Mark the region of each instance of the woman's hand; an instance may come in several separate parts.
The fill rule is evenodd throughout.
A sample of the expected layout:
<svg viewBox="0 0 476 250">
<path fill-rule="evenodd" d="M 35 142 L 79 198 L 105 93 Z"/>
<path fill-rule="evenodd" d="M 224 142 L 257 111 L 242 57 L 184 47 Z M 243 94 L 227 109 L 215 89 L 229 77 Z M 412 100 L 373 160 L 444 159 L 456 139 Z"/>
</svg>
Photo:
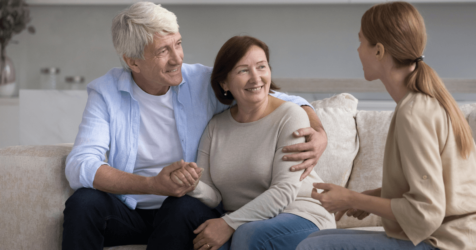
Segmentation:
<svg viewBox="0 0 476 250">
<path fill-rule="evenodd" d="M 350 217 L 352 217 L 362 220 L 370 215 L 370 213 L 359 209 L 355 209 L 351 208 L 353 209 L 344 210 L 337 212 L 335 217 L 336 221 L 339 221 L 343 216 L 345 214 Z M 362 192 L 362 194 L 373 196 L 380 197 L 381 188 L 377 188 L 379 189 L 367 190 Z"/>
<path fill-rule="evenodd" d="M 235 230 L 228 225 L 221 217 L 217 219 L 212 219 L 208 220 L 199 226 L 194 232 L 198 236 L 193 240 L 195 250 L 217 250 L 230 239 Z"/>
<path fill-rule="evenodd" d="M 345 210 L 352 208 L 352 203 L 353 191 L 337 185 L 326 183 L 313 183 L 314 187 L 312 191 L 311 197 L 320 201 L 322 205 L 328 212 L 333 213 L 340 211 Z M 321 193 L 318 192 L 317 189 L 322 189 L 325 190 Z"/>
<path fill-rule="evenodd" d="M 178 169 L 174 171 L 170 174 L 170 178 L 177 184 L 181 186 L 195 187 L 198 183 L 200 179 L 203 169 L 197 167 L 196 163 L 192 162 L 188 163 L 181 168 Z"/>
</svg>

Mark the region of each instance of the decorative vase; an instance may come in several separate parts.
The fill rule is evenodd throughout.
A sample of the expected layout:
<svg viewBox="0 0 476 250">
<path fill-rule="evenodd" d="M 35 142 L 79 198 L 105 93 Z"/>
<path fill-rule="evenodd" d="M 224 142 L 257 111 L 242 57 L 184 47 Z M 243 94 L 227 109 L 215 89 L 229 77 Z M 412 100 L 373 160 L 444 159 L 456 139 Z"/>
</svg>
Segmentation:
<svg viewBox="0 0 476 250">
<path fill-rule="evenodd" d="M 13 64 L 11 60 L 8 56 L 5 56 L 5 62 L 2 64 L 0 61 L 0 68 L 1 72 L 0 79 L 0 97 L 12 97 L 15 93 L 16 87 L 15 76 L 15 72 Z"/>
</svg>

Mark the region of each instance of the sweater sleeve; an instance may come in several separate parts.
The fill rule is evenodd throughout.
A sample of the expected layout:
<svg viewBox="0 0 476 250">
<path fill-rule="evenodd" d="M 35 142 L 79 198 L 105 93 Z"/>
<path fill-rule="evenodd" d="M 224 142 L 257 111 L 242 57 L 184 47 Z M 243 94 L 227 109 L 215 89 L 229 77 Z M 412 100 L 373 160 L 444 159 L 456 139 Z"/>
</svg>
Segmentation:
<svg viewBox="0 0 476 250">
<path fill-rule="evenodd" d="M 309 120 L 307 114 L 301 107 L 293 106 L 281 119 L 279 128 L 277 137 L 278 137 L 272 168 L 272 178 L 270 188 L 246 204 L 239 209 L 223 217 L 229 226 L 236 230 L 240 225 L 248 222 L 268 219 L 276 216 L 280 213 L 291 203 L 295 200 L 297 196 L 302 183 L 299 179 L 302 172 L 291 172 L 288 168 L 300 162 L 290 161 L 282 161 L 284 154 L 281 149 L 285 146 L 304 142 L 304 137 L 295 138 L 291 134 L 298 129 L 305 127 L 309 127 Z M 271 147 L 274 145 L 268 145 Z"/>
<path fill-rule="evenodd" d="M 215 121 L 212 117 L 212 119 L 202 135 L 198 151 L 197 162 L 197 166 L 204 169 L 203 173 L 200 180 L 195 189 L 187 194 L 192 197 L 196 198 L 209 207 L 214 208 L 221 202 L 222 198 L 220 193 L 213 183 L 210 172 L 210 156 L 211 140 Z"/>
<path fill-rule="evenodd" d="M 445 216 L 445 207 L 446 201 L 444 185 L 442 163 L 440 153 L 440 137 L 448 127 L 447 121 L 442 113 L 435 110 L 419 110 L 415 109 L 397 115 L 395 132 L 397 148 L 400 152 L 400 159 L 403 173 L 408 184 L 409 191 L 403 194 L 402 198 L 395 198 L 391 200 L 391 208 L 400 226 L 409 239 L 416 245 L 426 239 L 436 231 L 440 226 Z"/>
</svg>

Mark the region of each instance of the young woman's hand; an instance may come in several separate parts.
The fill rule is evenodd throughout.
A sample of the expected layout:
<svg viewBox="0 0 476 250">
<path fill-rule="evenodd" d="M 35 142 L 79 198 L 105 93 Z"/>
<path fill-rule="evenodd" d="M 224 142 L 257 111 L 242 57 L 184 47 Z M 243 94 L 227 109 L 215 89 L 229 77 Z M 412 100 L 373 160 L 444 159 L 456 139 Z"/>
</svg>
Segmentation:
<svg viewBox="0 0 476 250">
<path fill-rule="evenodd" d="M 194 232 L 198 236 L 193 240 L 195 250 L 217 250 L 230 239 L 235 230 L 228 225 L 221 217 L 217 219 L 212 219 L 208 220 L 199 226 Z"/>
<path fill-rule="evenodd" d="M 352 217 L 362 220 L 370 215 L 370 213 L 359 209 L 350 208 L 352 209 L 342 210 L 336 213 L 335 220 L 338 221 L 342 218 L 345 213 L 348 217 Z M 377 188 L 379 189 L 367 190 L 362 192 L 362 194 L 373 196 L 380 197 L 381 188 Z"/>
<path fill-rule="evenodd" d="M 345 210 L 352 208 L 352 202 L 351 200 L 353 195 L 353 191 L 343 187 L 336 185 L 328 183 L 313 183 L 314 187 L 312 191 L 311 197 L 320 201 L 322 205 L 328 212 L 333 213 L 340 211 Z M 322 189 L 324 192 L 319 193 L 317 189 Z"/>
</svg>

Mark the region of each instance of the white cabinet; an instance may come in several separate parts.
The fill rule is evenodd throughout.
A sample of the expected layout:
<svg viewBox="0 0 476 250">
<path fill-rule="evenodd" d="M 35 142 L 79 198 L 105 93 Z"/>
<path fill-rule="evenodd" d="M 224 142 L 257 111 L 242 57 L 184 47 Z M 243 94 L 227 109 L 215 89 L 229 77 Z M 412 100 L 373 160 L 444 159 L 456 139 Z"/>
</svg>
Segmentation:
<svg viewBox="0 0 476 250">
<path fill-rule="evenodd" d="M 19 139 L 19 102 L 18 98 L 0 98 L 0 148 L 10 146 L 19 145 L 20 144 Z"/>
<path fill-rule="evenodd" d="M 218 4 L 224 5 L 231 4 L 335 4 L 358 3 L 376 3 L 389 1 L 391 0 L 163 0 L 159 1 L 152 1 L 161 4 Z M 56 5 L 54 4 L 63 5 L 119 5 L 123 4 L 130 5 L 141 0 L 27 0 L 27 3 L 31 4 L 48 5 Z M 476 2 L 476 0 L 459 0 L 455 1 L 449 0 L 410 0 L 407 2 L 416 3 L 439 3 L 444 2 L 448 3 L 469 2 Z"/>
</svg>

